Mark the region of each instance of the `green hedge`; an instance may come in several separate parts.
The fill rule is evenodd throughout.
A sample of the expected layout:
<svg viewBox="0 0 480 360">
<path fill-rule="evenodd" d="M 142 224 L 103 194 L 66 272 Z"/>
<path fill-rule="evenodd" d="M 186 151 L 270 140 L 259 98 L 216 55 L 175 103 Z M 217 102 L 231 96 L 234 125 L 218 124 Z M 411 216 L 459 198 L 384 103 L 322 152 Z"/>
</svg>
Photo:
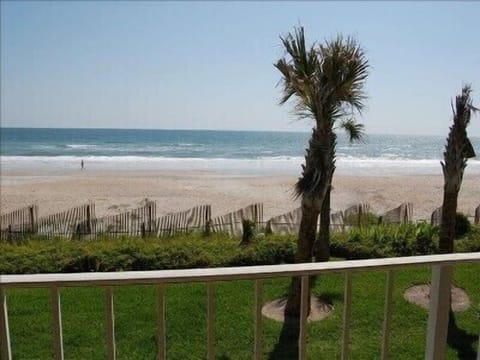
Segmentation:
<svg viewBox="0 0 480 360">
<path fill-rule="evenodd" d="M 266 237 L 247 246 L 239 246 L 239 241 L 222 234 L 215 234 L 205 238 L 198 234 L 192 234 L 168 239 L 149 238 L 145 239 L 137 238 L 123 238 L 111 239 L 105 238 L 88 241 L 73 241 L 61 239 L 46 240 L 38 239 L 33 239 L 17 244 L 0 244 L 0 274 L 20 273 L 81 272 L 102 271 L 151 270 L 231 266 L 274 264 L 293 262 L 295 250 L 295 242 L 293 237 L 272 236 Z"/>
<path fill-rule="evenodd" d="M 421 224 L 415 225 L 407 224 L 398 226 L 392 225 L 377 225 L 353 229 L 347 233 L 338 233 L 333 235 L 331 243 L 331 251 L 332 255 L 350 259 L 375 258 L 431 254 L 437 251 L 438 238 L 437 229 L 427 224 Z"/>
<path fill-rule="evenodd" d="M 433 254 L 438 253 L 438 237 L 439 229 L 423 222 L 419 224 L 407 224 L 398 226 L 392 225 L 378 225 L 353 229 L 345 233 L 336 233 L 332 235 L 331 243 L 330 247 L 332 256 L 350 259 L 356 259 L 377 258 Z M 455 252 L 471 252 L 480 251 L 480 228 L 476 227 L 472 227 L 469 232 L 460 238 L 455 240 Z"/>
<path fill-rule="evenodd" d="M 264 235 L 256 235 L 255 240 L 247 246 L 240 246 L 240 240 L 221 234 L 213 234 L 206 238 L 199 234 L 190 234 L 167 239 L 149 238 L 122 238 L 114 239 L 104 238 L 88 241 L 74 241 L 62 239 L 44 240 L 35 238 L 15 244 L 0 243 L 0 274 L 108 271 L 175 269 L 209 267 L 263 265 L 293 262 L 296 248 L 296 236 Z M 348 259 L 359 259 L 419 255 L 436 253 L 438 246 L 438 229 L 427 224 L 397 226 L 389 225 L 379 225 L 354 229 L 349 232 L 332 234 L 330 250 L 332 256 Z M 467 252 L 480 251 L 480 228 L 474 227 L 463 237 L 455 241 L 455 247 L 457 252 Z"/>
</svg>

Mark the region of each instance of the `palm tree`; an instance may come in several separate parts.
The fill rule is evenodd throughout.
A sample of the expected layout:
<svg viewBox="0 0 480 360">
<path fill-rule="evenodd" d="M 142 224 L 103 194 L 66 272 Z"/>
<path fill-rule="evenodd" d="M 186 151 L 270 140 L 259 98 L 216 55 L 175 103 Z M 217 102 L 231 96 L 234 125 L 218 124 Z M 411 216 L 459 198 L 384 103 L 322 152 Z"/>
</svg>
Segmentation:
<svg viewBox="0 0 480 360">
<path fill-rule="evenodd" d="M 352 116 L 356 110 L 360 112 L 364 106 L 364 86 L 369 66 L 362 49 L 353 39 L 339 36 L 330 41 L 307 48 L 305 40 L 304 28 L 295 28 L 294 33 L 280 38 L 289 58 L 282 58 L 274 65 L 282 73 L 283 96 L 279 104 L 284 104 L 293 97 L 295 100 L 295 110 L 299 118 L 315 120 L 305 157 L 302 173 L 295 186 L 295 194 L 301 198 L 302 213 L 295 261 L 299 263 L 312 261 L 317 229 L 318 218 L 330 188 L 335 166 L 336 125 L 343 124 L 347 116 Z M 286 315 L 298 317 L 300 313 L 300 282 L 298 278 L 293 278 L 286 308 Z M 361 130 L 352 118 L 344 123 L 346 128 L 350 126 Z M 325 249 L 324 239 L 320 236 L 317 248 Z"/>
<path fill-rule="evenodd" d="M 453 117 L 453 124 L 450 129 L 444 154 L 444 160 L 441 164 L 444 177 L 444 192 L 442 208 L 442 214 L 440 230 L 439 249 L 441 253 L 452 253 L 454 249 L 453 243 L 455 234 L 455 221 L 457 206 L 458 195 L 462 182 L 464 170 L 467 164 L 467 159 L 476 156 L 473 147 L 468 137 L 466 129 L 470 121 L 472 113 L 476 112 L 478 109 L 474 107 L 470 95 L 472 91 L 470 85 L 465 85 L 462 89 L 461 95 L 456 96 L 455 109 L 452 103 Z"/>
</svg>

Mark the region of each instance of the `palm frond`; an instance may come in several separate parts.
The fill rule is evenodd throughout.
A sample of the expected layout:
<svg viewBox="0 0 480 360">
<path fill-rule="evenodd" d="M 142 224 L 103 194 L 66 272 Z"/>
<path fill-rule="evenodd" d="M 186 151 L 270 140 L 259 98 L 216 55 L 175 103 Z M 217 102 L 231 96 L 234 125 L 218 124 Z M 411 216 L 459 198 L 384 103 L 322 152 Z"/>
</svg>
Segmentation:
<svg viewBox="0 0 480 360">
<path fill-rule="evenodd" d="M 453 117 L 453 124 L 450 128 L 444 153 L 444 161 L 441 162 L 443 172 L 446 182 L 453 184 L 460 184 L 463 176 L 463 172 L 467 164 L 467 159 L 475 157 L 475 151 L 467 135 L 467 127 L 473 114 L 479 110 L 474 106 L 470 95 L 472 91 L 470 85 L 463 86 L 461 94 L 455 97 L 455 107 L 452 103 Z"/>
<path fill-rule="evenodd" d="M 309 48 L 306 43 L 304 27 L 294 28 L 294 32 L 280 38 L 288 58 L 282 58 L 274 65 L 282 74 L 283 95 L 280 101 L 281 106 L 295 96 L 296 102 L 296 109 L 301 118 L 308 117 L 314 117 L 317 123 L 325 122 L 331 127 L 340 118 L 350 115 L 355 111 L 359 112 L 363 110 L 366 97 L 364 91 L 365 82 L 368 75 L 369 65 L 363 50 L 353 38 L 349 37 L 345 38 L 340 35 L 320 45 L 313 44 Z M 306 112 L 312 114 L 306 117 Z"/>
<path fill-rule="evenodd" d="M 283 85 L 283 94 L 279 104 L 283 105 L 293 97 L 296 97 L 296 113 L 302 118 L 315 116 L 317 112 L 317 107 L 314 100 L 315 82 L 315 74 L 318 69 L 318 61 L 314 46 L 307 48 L 303 26 L 295 29 L 294 33 L 280 38 L 288 56 L 288 60 L 282 57 L 274 66 L 281 72 L 282 76 L 281 84 Z"/>
<path fill-rule="evenodd" d="M 330 89 L 332 100 L 344 107 L 350 107 L 351 112 L 356 111 L 361 112 L 364 107 L 364 101 L 366 98 L 364 91 L 364 85 L 368 75 L 369 65 L 364 52 L 354 39 L 350 37 L 345 39 L 340 34 L 337 37 L 320 46 L 319 51 L 319 56 L 324 60 L 322 66 L 322 73 L 325 78 L 324 82 L 331 84 Z"/>
<path fill-rule="evenodd" d="M 461 94 L 456 97 L 456 106 L 453 112 L 454 116 L 453 134 L 452 139 L 455 138 L 456 142 L 461 144 L 461 156 L 466 159 L 471 158 L 476 156 L 473 146 L 467 136 L 466 129 L 470 122 L 472 115 L 476 113 L 479 109 L 473 105 L 473 101 L 471 95 L 472 90 L 471 85 L 468 84 L 463 86 Z"/>
<path fill-rule="evenodd" d="M 462 87 L 462 91 L 461 95 L 456 96 L 456 100 L 455 107 L 453 110 L 454 117 L 454 121 L 462 123 L 462 125 L 466 126 L 469 124 L 472 114 L 476 113 L 480 109 L 473 105 L 473 102 L 470 95 L 472 91 L 470 83 Z"/>
<path fill-rule="evenodd" d="M 350 143 L 357 142 L 362 142 L 364 138 L 365 133 L 364 132 L 364 125 L 360 123 L 358 123 L 352 118 L 351 118 L 341 122 L 339 126 L 341 128 L 346 132 L 349 137 L 349 139 Z"/>
</svg>

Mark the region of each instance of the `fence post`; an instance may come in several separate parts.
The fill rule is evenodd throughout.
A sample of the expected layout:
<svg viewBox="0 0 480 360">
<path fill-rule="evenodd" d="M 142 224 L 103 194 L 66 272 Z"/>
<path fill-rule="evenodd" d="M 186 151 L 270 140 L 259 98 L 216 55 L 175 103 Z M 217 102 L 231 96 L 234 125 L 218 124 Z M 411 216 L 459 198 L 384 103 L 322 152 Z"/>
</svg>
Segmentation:
<svg viewBox="0 0 480 360">
<path fill-rule="evenodd" d="M 148 205 L 148 226 L 147 230 L 149 237 L 152 233 L 152 224 L 154 219 L 153 218 L 153 211 L 152 206 L 153 208 L 153 204 L 151 201 Z"/>
<path fill-rule="evenodd" d="M 32 234 L 36 234 L 37 230 L 37 223 L 36 225 L 37 220 L 35 215 L 34 206 L 32 205 L 33 206 L 29 206 L 29 215 L 30 219 L 31 231 Z"/>
<path fill-rule="evenodd" d="M 7 235 L 7 239 L 8 241 L 12 241 L 13 239 L 12 229 L 12 225 L 10 223 L 8 226 Z"/>
<path fill-rule="evenodd" d="M 209 236 L 211 233 L 211 206 L 209 205 L 206 206 L 205 217 L 205 225 L 204 234 L 205 236 Z"/>
<path fill-rule="evenodd" d="M 89 236 L 91 233 L 91 204 L 88 204 L 86 210 L 86 232 Z"/>
<path fill-rule="evenodd" d="M 273 219 L 271 219 L 267 221 L 265 227 L 265 234 L 272 234 L 273 232 L 271 224 L 272 220 Z"/>
<path fill-rule="evenodd" d="M 358 204 L 358 209 L 357 207 L 358 213 L 358 226 L 360 227 L 362 226 L 361 222 L 362 218 L 362 204 Z"/>
<path fill-rule="evenodd" d="M 427 338 L 425 360 L 443 360 L 445 357 L 448 328 L 450 306 L 451 294 L 451 284 L 453 269 L 451 265 L 434 265 L 432 268 L 432 280 L 430 292 L 429 317 L 428 316 Z"/>
<path fill-rule="evenodd" d="M 211 221 L 209 220 L 207 220 L 205 224 L 204 235 L 206 237 L 210 236 L 211 232 Z"/>
</svg>

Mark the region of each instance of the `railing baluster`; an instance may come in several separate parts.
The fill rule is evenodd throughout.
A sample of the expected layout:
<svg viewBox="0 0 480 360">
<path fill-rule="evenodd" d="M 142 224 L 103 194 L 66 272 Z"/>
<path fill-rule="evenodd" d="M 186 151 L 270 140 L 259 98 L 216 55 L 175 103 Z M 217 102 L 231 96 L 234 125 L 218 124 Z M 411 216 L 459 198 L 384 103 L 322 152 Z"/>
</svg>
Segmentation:
<svg viewBox="0 0 480 360">
<path fill-rule="evenodd" d="M 301 276 L 301 304 L 300 311 L 299 344 L 299 360 L 303 360 L 306 359 L 307 351 L 306 352 L 307 340 L 307 319 L 309 310 L 308 305 L 310 300 L 309 297 L 309 276 Z"/>
<path fill-rule="evenodd" d="M 351 276 L 350 272 L 346 272 L 345 275 L 344 303 L 343 322 L 342 346 L 341 349 L 341 359 L 344 360 L 348 359 L 349 335 L 350 326 L 351 308 Z"/>
<path fill-rule="evenodd" d="M 259 360 L 262 359 L 263 351 L 263 342 L 262 321 L 263 289 L 263 281 L 260 279 L 255 281 L 255 335 L 254 352 L 254 356 L 255 360 Z"/>
<path fill-rule="evenodd" d="M 480 334 L 479 336 L 478 343 L 477 356 L 477 360 L 480 360 Z"/>
<path fill-rule="evenodd" d="M 162 283 L 158 288 L 158 360 L 166 360 L 166 353 L 165 330 L 165 288 Z"/>
<path fill-rule="evenodd" d="M 477 356 L 477 360 L 480 360 L 480 334 L 479 336 L 478 343 Z"/>
<path fill-rule="evenodd" d="M 452 273 L 452 267 L 448 265 L 434 265 L 432 268 L 432 279 L 430 293 L 429 315 L 428 319 L 427 336 L 425 359 L 432 360 L 441 360 L 445 358 L 447 336 L 449 316 Z"/>
<path fill-rule="evenodd" d="M 212 282 L 208 282 L 207 285 L 207 360 L 215 360 L 215 284 Z"/>
<path fill-rule="evenodd" d="M 114 314 L 114 307 L 113 290 L 111 286 L 105 287 L 105 300 L 106 322 L 106 333 L 107 355 L 108 360 L 115 360 L 116 356 L 115 341 Z"/>
<path fill-rule="evenodd" d="M 64 356 L 63 351 L 63 340 L 62 329 L 61 308 L 61 304 L 59 288 L 54 285 L 51 289 L 51 306 L 53 318 L 54 355 L 54 359 L 59 360 L 63 360 Z"/>
<path fill-rule="evenodd" d="M 389 338 L 391 318 L 392 308 L 393 282 L 394 278 L 394 274 L 393 270 L 388 270 L 387 273 L 385 298 L 384 311 L 383 335 L 382 342 L 382 347 L 381 360 L 387 360 L 388 356 L 389 344 Z"/>
<path fill-rule="evenodd" d="M 0 336 L 1 356 L 2 360 L 12 360 L 11 349 L 8 317 L 7 303 L 5 289 L 2 287 L 0 287 L 0 303 L 2 308 L 0 310 Z"/>
</svg>

